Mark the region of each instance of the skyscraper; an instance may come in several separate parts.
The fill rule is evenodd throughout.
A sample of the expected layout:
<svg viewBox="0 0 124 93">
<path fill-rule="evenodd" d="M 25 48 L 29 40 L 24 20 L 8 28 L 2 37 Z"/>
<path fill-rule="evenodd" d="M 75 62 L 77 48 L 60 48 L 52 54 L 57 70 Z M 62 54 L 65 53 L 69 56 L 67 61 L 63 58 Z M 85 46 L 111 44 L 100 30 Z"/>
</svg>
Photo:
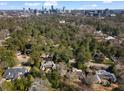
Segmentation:
<svg viewBox="0 0 124 93">
<path fill-rule="evenodd" d="M 23 10 L 24 14 L 26 11 L 26 9 L 24 7 Z"/>
<path fill-rule="evenodd" d="M 54 6 L 52 4 L 51 6 L 51 10 L 53 11 L 54 10 Z"/>
<path fill-rule="evenodd" d="M 44 6 L 42 6 L 42 11 L 44 11 Z"/>
<path fill-rule="evenodd" d="M 65 12 L 65 7 L 64 5 L 62 12 L 63 11 L 64 14 Z"/>
</svg>

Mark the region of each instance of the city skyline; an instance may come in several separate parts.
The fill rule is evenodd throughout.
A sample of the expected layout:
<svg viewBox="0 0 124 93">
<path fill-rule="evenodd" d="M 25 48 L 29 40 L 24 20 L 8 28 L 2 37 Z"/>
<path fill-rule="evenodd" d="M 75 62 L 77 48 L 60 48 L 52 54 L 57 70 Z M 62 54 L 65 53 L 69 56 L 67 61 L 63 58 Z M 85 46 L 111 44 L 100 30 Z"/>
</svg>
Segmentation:
<svg viewBox="0 0 124 93">
<path fill-rule="evenodd" d="M 55 9 L 56 8 L 62 9 L 64 5 L 66 8 L 66 9 L 70 10 L 75 9 L 81 9 L 79 10 L 84 9 L 107 9 L 105 8 L 112 9 L 124 9 L 124 1 L 115 1 L 111 2 L 97 1 L 54 1 L 56 0 L 52 1 L 49 0 L 45 1 L 0 1 L 0 9 L 3 10 L 16 10 L 26 8 L 26 9 L 30 8 L 35 9 L 42 9 L 42 6 L 44 6 L 44 7 L 49 9 L 50 7 L 51 9 L 51 5 L 53 5 Z"/>
</svg>

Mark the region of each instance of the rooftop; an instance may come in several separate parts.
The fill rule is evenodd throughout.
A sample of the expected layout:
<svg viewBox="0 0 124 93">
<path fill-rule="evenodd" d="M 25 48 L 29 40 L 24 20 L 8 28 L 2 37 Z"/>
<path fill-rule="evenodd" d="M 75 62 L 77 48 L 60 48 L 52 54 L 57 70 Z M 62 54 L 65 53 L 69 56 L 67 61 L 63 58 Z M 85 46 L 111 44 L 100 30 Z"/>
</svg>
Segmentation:
<svg viewBox="0 0 124 93">
<path fill-rule="evenodd" d="M 29 71 L 28 70 L 26 67 L 15 67 L 13 68 L 7 69 L 5 72 L 3 77 L 6 79 L 15 79 L 19 77 L 20 76 L 22 76 Z"/>
</svg>

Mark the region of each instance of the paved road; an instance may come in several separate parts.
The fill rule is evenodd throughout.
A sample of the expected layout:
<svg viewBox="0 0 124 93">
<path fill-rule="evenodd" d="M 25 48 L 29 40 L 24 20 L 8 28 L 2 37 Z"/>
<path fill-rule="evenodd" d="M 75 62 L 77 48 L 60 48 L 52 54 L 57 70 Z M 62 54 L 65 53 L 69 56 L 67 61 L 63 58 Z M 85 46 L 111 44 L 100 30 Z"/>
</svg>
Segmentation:
<svg viewBox="0 0 124 93">
<path fill-rule="evenodd" d="M 1 80 L 0 78 L 0 85 L 7 79 L 2 78 Z"/>
</svg>

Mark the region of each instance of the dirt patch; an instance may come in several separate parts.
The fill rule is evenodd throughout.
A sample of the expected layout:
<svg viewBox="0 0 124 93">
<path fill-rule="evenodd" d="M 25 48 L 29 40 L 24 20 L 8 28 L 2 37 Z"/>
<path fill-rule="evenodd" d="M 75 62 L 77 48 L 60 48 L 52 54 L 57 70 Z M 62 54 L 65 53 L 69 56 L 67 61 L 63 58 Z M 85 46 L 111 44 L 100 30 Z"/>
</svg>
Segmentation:
<svg viewBox="0 0 124 93">
<path fill-rule="evenodd" d="M 17 59 L 19 62 L 20 63 L 24 62 L 28 62 L 28 61 L 30 57 L 26 55 L 16 55 Z"/>
<path fill-rule="evenodd" d="M 99 84 L 92 84 L 92 89 L 95 91 L 111 91 L 116 88 L 119 86 L 116 84 L 111 84 L 111 86 L 107 87 L 103 86 Z"/>
</svg>

